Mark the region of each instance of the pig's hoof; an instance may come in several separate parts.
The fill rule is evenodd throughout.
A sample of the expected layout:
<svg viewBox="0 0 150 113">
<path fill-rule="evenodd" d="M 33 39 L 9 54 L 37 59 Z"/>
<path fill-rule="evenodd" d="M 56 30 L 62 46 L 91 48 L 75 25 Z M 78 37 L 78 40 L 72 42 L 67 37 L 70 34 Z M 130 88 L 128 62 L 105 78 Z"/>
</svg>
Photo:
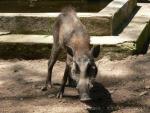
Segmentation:
<svg viewBox="0 0 150 113">
<path fill-rule="evenodd" d="M 46 91 L 51 88 L 52 88 L 52 85 L 50 84 L 47 85 L 41 88 L 42 91 Z"/>
<path fill-rule="evenodd" d="M 43 91 L 47 91 L 47 87 L 45 86 L 40 89 Z"/>
<path fill-rule="evenodd" d="M 56 98 L 61 99 L 63 97 L 63 93 L 62 92 L 58 92 L 56 96 Z"/>
</svg>

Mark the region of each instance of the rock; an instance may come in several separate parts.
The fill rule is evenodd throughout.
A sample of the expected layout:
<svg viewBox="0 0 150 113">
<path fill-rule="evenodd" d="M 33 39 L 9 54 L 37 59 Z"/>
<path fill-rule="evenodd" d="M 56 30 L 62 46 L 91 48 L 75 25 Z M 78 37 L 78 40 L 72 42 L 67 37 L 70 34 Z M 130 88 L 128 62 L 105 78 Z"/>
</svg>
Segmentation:
<svg viewBox="0 0 150 113">
<path fill-rule="evenodd" d="M 4 32 L 0 31 L 0 35 L 5 35 L 10 34 L 10 32 L 4 31 L 2 31 Z"/>
<path fill-rule="evenodd" d="M 20 97 L 20 101 L 23 101 L 25 99 L 21 98 Z"/>
<path fill-rule="evenodd" d="M 147 94 L 148 92 L 149 91 L 144 91 L 140 93 L 139 96 L 142 96 Z"/>
<path fill-rule="evenodd" d="M 145 89 L 150 89 L 150 86 L 148 84 L 146 87 L 145 85 Z"/>
<path fill-rule="evenodd" d="M 49 94 L 48 97 L 49 98 L 55 97 L 55 95 L 53 94 Z"/>
<path fill-rule="evenodd" d="M 108 91 L 112 94 L 116 91 L 114 90 L 113 90 Z"/>
</svg>

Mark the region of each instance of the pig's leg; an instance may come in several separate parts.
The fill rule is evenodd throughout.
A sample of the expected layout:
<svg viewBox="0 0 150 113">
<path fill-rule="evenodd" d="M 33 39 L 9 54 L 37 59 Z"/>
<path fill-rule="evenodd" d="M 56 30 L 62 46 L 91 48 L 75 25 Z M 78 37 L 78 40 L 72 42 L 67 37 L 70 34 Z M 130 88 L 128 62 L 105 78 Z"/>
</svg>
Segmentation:
<svg viewBox="0 0 150 113">
<path fill-rule="evenodd" d="M 58 93 L 57 94 L 57 98 L 62 98 L 64 91 L 67 80 L 68 77 L 70 73 L 70 66 L 66 63 L 65 71 L 64 74 L 61 87 L 60 88 Z"/>
<path fill-rule="evenodd" d="M 71 87 L 75 87 L 76 85 L 75 79 L 74 81 L 71 77 L 71 73 L 70 71 L 68 78 L 67 77 L 68 83 L 68 85 Z M 72 63 L 72 59 L 73 60 L 71 56 L 68 54 L 67 55 L 67 62 L 70 67 L 71 67 Z"/>
<path fill-rule="evenodd" d="M 70 67 L 72 61 L 72 57 L 71 56 L 67 54 L 67 57 L 65 70 L 63 78 L 61 87 L 60 88 L 58 93 L 57 94 L 57 98 L 62 98 L 64 91 L 67 80 L 70 75 L 71 68 Z"/>
<path fill-rule="evenodd" d="M 70 75 L 68 77 L 68 85 L 71 87 L 76 87 L 76 81 L 72 79 Z"/>
<path fill-rule="evenodd" d="M 42 88 L 42 91 L 46 91 L 47 89 L 52 87 L 51 81 L 52 71 L 53 67 L 56 62 L 61 49 L 59 45 L 57 44 L 53 44 L 53 45 L 50 58 L 48 62 L 48 76 L 47 77 L 45 86 Z"/>
</svg>

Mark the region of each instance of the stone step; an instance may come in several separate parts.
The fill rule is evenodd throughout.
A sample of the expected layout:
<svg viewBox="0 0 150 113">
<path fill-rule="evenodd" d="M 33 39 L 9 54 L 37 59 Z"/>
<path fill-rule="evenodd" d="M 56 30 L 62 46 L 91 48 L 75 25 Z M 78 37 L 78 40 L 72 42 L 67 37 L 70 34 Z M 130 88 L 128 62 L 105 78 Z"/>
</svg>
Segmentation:
<svg viewBox="0 0 150 113">
<path fill-rule="evenodd" d="M 144 53 L 145 51 L 144 49 L 149 41 L 150 35 L 150 14 L 144 12 L 150 12 L 150 5 L 148 4 L 138 4 L 139 8 L 140 7 L 138 11 L 132 19 L 131 21 L 121 33 L 117 36 L 91 36 L 91 45 L 101 45 L 102 50 L 101 53 L 100 57 L 108 55 L 113 59 L 121 59 L 130 55 L 134 53 Z M 21 34 L 9 34 L 9 32 L 1 32 L 0 35 L 0 58 L 11 58 L 18 57 L 27 59 L 44 58 L 48 58 L 50 54 L 52 43 L 53 45 L 53 39 L 51 35 L 41 35 Z M 61 54 L 60 59 L 64 59 L 65 54 Z"/>
<path fill-rule="evenodd" d="M 126 27 L 118 36 L 91 36 L 91 45 L 101 45 L 102 47 L 102 51 L 101 56 L 107 55 L 111 56 L 112 59 L 120 59 L 134 53 L 143 53 L 145 52 L 144 48 L 146 47 L 145 45 L 149 42 L 150 34 L 150 14 L 144 12 L 149 12 L 150 10 L 150 5 L 148 4 L 139 4 L 137 5 L 141 8 L 139 10 L 128 25 Z M 9 34 L 9 32 L 1 32 L 0 39 L 0 58 L 5 57 L 3 58 L 15 57 L 19 57 L 28 59 L 33 58 L 48 58 L 50 53 L 51 47 L 53 43 L 53 39 L 51 35 L 43 35 L 15 34 Z M 64 58 L 64 54 L 62 54 L 61 57 Z"/>
<path fill-rule="evenodd" d="M 2 34 L 4 35 L 0 35 L 0 58 L 21 58 L 28 59 L 45 58 L 49 58 L 50 53 L 53 42 L 53 37 L 48 35 L 37 35 L 11 34 Z M 113 59 L 121 59 L 129 55 L 130 54 L 132 54 L 132 48 L 129 47 L 132 45 L 124 42 L 129 42 L 128 38 L 121 38 L 121 36 L 91 36 L 90 40 L 91 45 L 101 45 L 102 50 L 101 54 L 100 58 L 101 57 L 107 54 L 107 55 L 112 56 Z M 60 57 L 60 59 L 64 59 L 65 56 L 63 52 Z"/>
<path fill-rule="evenodd" d="M 137 4 L 140 8 L 131 21 L 122 32 L 117 36 L 91 36 L 90 41 L 91 39 L 91 45 L 101 45 L 102 47 L 101 57 L 105 55 L 109 55 L 113 59 L 121 59 L 130 55 L 134 53 L 144 53 L 145 51 L 146 44 L 150 45 L 149 44 L 150 34 L 150 14 L 144 12 L 149 12 L 150 10 L 150 5 L 148 4 Z M 9 32 L 1 32 L 0 35 L 0 58 L 5 57 L 3 58 L 15 57 L 19 57 L 28 59 L 35 58 L 48 58 L 51 50 L 51 47 L 53 43 L 53 37 L 50 35 L 41 35 L 21 34 L 9 34 Z M 60 58 L 64 58 L 64 54 L 62 54 Z"/>
<path fill-rule="evenodd" d="M 115 33 L 120 26 L 121 23 L 128 19 L 134 9 L 136 5 L 136 0 L 114 0 L 108 4 L 103 10 L 97 12 L 91 13 L 85 12 L 87 13 L 78 13 L 78 15 L 81 19 L 81 20 L 86 26 L 90 35 L 93 35 L 98 36 L 103 35 L 107 36 L 115 34 Z M 57 17 L 59 13 L 0 13 L 0 31 L 3 32 L 9 32 L 13 34 L 15 33 L 18 34 L 52 34 L 52 30 L 51 26 L 54 22 L 55 18 Z"/>
<path fill-rule="evenodd" d="M 53 36 L 51 35 L 33 35 L 17 34 L 7 34 L 3 35 L 0 35 L 0 43 L 12 43 L 17 44 L 21 43 L 26 44 L 53 44 Z M 131 40 L 127 40 L 129 39 L 125 37 L 123 38 L 121 38 L 121 36 L 91 36 L 90 41 L 91 41 L 90 44 L 93 45 L 113 45 L 126 42 Z"/>
<path fill-rule="evenodd" d="M 140 53 L 145 54 L 147 51 L 149 45 L 150 39 L 150 13 L 146 13 L 149 12 L 150 12 L 150 4 L 144 4 L 140 3 L 137 5 L 141 8 L 139 10 L 128 25 L 126 27 L 119 36 L 128 38 L 128 40 L 130 40 L 136 43 L 136 53 Z"/>
<path fill-rule="evenodd" d="M 9 43 L 17 44 L 21 43 L 19 44 L 53 44 L 53 36 L 51 35 L 29 35 L 25 34 L 27 35 L 23 34 L 3 34 L 5 35 L 0 35 L 0 43 L 6 43 L 10 44 Z M 113 45 L 120 44 L 126 42 L 133 41 L 130 38 L 118 36 L 91 36 L 90 39 L 90 44 L 93 45 Z"/>
</svg>

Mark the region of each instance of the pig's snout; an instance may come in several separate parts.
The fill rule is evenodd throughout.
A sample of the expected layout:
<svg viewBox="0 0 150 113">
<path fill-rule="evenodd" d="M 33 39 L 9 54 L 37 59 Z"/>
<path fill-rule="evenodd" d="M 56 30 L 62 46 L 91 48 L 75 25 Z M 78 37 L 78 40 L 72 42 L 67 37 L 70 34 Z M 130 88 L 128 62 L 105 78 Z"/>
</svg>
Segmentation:
<svg viewBox="0 0 150 113">
<path fill-rule="evenodd" d="M 80 85 L 77 86 L 78 92 L 79 90 L 80 100 L 82 102 L 87 102 L 92 100 L 92 98 L 90 96 L 90 91 L 93 87 L 93 85 L 94 84 L 91 83 L 87 84 L 87 85 L 83 87 Z"/>
<path fill-rule="evenodd" d="M 92 100 L 88 94 L 87 93 L 83 93 L 80 97 L 80 101 L 82 102 L 86 102 Z"/>
</svg>

